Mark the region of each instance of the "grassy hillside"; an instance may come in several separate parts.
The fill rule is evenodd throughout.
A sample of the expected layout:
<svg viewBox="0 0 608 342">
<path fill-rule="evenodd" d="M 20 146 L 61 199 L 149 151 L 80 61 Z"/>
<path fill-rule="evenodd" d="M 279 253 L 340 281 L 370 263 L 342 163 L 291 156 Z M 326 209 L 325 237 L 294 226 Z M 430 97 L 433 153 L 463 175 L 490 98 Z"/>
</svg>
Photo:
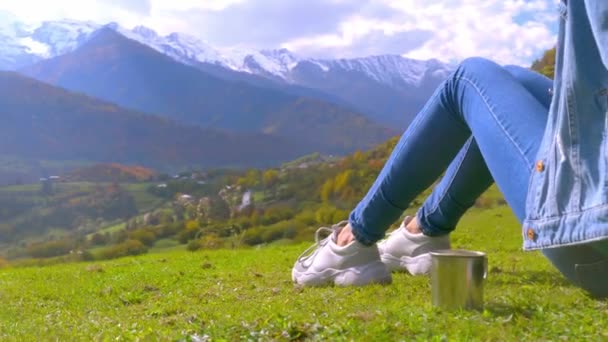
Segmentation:
<svg viewBox="0 0 608 342">
<path fill-rule="evenodd" d="M 40 268 L 0 268 L 0 298 L 3 304 L 0 314 L 0 340 L 7 340 L 229 340 L 361 340 L 368 341 L 413 340 L 457 341 L 474 340 L 499 341 L 534 340 L 608 340 L 608 302 L 589 299 L 582 291 L 566 283 L 539 253 L 522 253 L 519 225 L 505 205 L 490 209 L 474 209 L 465 217 L 452 237 L 454 247 L 481 250 L 489 254 L 489 274 L 485 288 L 485 309 L 481 312 L 443 312 L 432 307 L 428 278 L 396 274 L 392 285 L 360 288 L 296 288 L 291 284 L 290 271 L 294 261 L 308 244 L 289 246 L 275 245 L 252 249 L 187 252 L 173 251 L 95 263 L 76 263 Z"/>
<path fill-rule="evenodd" d="M 38 241 L 85 233 L 116 221 L 122 221 L 140 213 L 144 213 L 161 205 L 166 199 L 153 195 L 147 190 L 151 183 L 135 183 L 118 185 L 113 183 L 73 182 L 68 183 L 58 182 L 44 183 L 40 183 L 0 187 L 0 247 L 15 246 L 23 242 Z"/>
<path fill-rule="evenodd" d="M 0 255 L 18 264 L 50 264 L 78 258 L 89 260 L 140 254 L 180 244 L 191 250 L 240 246 L 247 247 L 283 241 L 308 241 L 316 228 L 344 220 L 372 183 L 397 140 L 392 139 L 372 150 L 340 158 L 312 155 L 297 160 L 278 169 L 216 170 L 183 173 L 174 177 L 158 175 L 159 183 L 61 183 L 42 194 L 45 189 L 41 184 L 8 187 L 0 191 L 0 204 L 4 203 L 5 211 L 0 210 L 0 219 L 5 220 L 0 226 Z M 107 174 L 123 179 L 123 173 L 97 166 L 83 169 L 75 174 L 96 178 Z M 473 205 L 483 208 L 504 202 L 495 186 Z M 416 211 L 427 191 L 413 202 L 409 212 Z M 25 257 L 41 258 L 46 260 L 30 260 Z M 82 253 L 74 255 L 73 250 Z"/>
</svg>

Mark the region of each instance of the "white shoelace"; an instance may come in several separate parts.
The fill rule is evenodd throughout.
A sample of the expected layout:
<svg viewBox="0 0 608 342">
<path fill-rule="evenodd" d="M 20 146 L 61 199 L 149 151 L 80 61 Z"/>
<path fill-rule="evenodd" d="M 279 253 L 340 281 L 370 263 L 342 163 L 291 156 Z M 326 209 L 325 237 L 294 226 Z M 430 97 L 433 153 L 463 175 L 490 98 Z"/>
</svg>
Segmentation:
<svg viewBox="0 0 608 342">
<path fill-rule="evenodd" d="M 349 221 L 340 221 L 339 223 L 335 224 L 330 227 L 321 227 L 316 230 L 315 235 L 315 243 L 306 249 L 298 258 L 298 262 L 303 264 L 306 261 L 310 259 L 311 264 L 321 247 L 325 246 L 329 241 L 335 231 L 345 226 Z M 329 233 L 327 237 L 321 238 L 321 237 L 323 233 Z"/>
</svg>

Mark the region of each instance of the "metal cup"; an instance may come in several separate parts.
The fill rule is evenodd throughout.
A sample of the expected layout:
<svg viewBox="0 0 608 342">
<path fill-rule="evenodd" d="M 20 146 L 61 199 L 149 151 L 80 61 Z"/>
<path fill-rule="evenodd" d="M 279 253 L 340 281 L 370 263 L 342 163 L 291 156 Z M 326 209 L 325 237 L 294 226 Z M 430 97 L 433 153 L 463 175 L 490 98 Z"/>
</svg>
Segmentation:
<svg viewBox="0 0 608 342">
<path fill-rule="evenodd" d="M 432 300 L 433 305 L 439 307 L 446 309 L 468 309 L 483 310 L 483 283 L 487 276 L 487 259 L 485 253 L 476 251 L 456 250 L 440 250 L 431 253 L 432 264 L 431 271 L 431 278 Z"/>
</svg>

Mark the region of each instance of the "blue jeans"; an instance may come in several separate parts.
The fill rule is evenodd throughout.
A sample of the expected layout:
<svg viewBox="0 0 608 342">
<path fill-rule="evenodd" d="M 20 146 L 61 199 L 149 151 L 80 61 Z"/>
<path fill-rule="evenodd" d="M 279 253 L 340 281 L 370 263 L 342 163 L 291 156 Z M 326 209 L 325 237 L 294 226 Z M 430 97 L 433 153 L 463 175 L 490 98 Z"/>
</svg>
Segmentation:
<svg viewBox="0 0 608 342">
<path fill-rule="evenodd" d="M 449 234 L 466 211 L 485 190 L 495 181 L 518 219 L 522 222 L 525 216 L 525 204 L 530 174 L 535 166 L 535 158 L 545 129 L 550 102 L 552 82 L 543 76 L 516 66 L 503 67 L 482 58 L 471 58 L 464 61 L 450 77 L 439 87 L 402 136 L 376 180 L 366 195 L 351 213 L 349 219 L 354 235 L 361 243 L 369 245 L 383 238 L 386 230 L 403 212 L 417 195 L 430 186 L 445 171 L 444 176 L 418 211 L 417 218 L 425 235 L 434 236 Z M 578 246 L 547 249 L 543 252 L 568 279 L 598 296 L 608 296 L 608 240 Z"/>
</svg>

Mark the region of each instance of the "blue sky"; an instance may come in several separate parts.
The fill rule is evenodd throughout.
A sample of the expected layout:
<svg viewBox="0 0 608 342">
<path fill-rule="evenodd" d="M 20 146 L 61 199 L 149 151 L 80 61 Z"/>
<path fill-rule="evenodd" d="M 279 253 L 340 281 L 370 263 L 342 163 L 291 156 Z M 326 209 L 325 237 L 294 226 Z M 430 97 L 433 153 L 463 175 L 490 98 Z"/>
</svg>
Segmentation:
<svg viewBox="0 0 608 342">
<path fill-rule="evenodd" d="M 8 11 L 23 21 L 34 24 L 41 21 L 65 18 L 94 21 L 100 23 L 115 21 L 126 27 L 143 24 L 165 35 L 175 31 L 191 34 L 217 47 L 287 48 L 302 56 L 325 57 L 354 57 L 383 54 L 397 54 L 420 59 L 434 58 L 455 62 L 470 56 L 482 56 L 504 63 L 528 65 L 546 49 L 554 46 L 557 26 L 556 1 L 552 0 L 348 0 L 55 0 L 51 1 L 31 0 L 0 0 L 0 10 Z"/>
</svg>

